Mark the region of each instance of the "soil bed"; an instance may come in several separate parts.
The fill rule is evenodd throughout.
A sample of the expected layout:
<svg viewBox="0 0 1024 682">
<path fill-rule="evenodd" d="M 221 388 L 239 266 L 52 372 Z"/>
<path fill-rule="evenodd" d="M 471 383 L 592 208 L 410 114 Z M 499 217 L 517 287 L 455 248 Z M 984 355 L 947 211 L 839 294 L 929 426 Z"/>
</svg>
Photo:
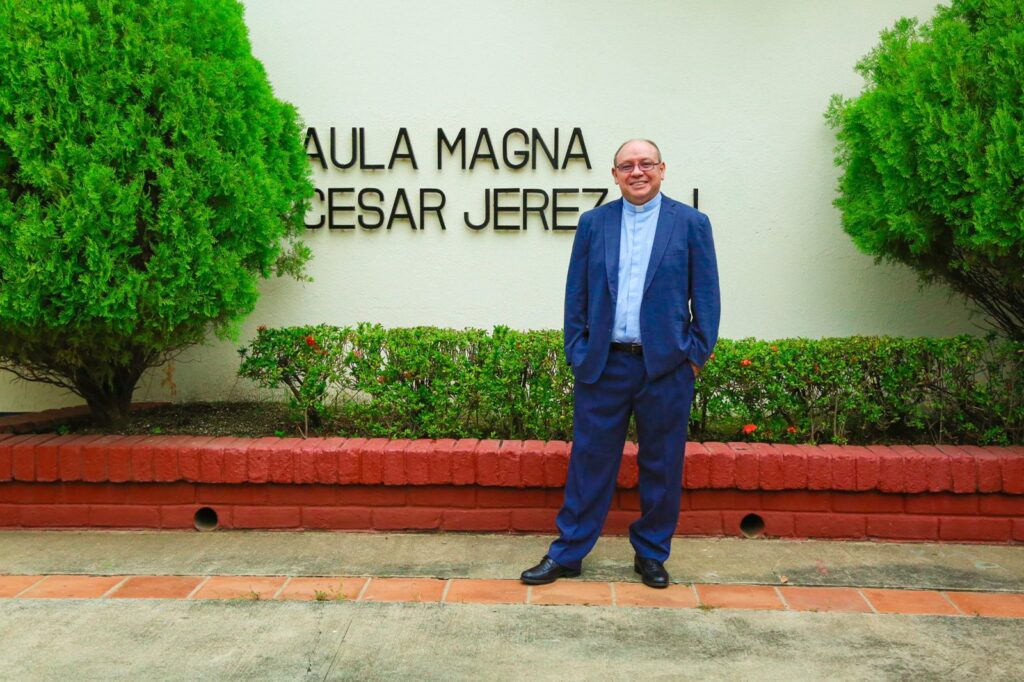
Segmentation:
<svg viewBox="0 0 1024 682">
<path fill-rule="evenodd" d="M 197 435 L 250 437 L 277 436 L 300 436 L 299 428 L 289 415 L 288 407 L 280 403 L 270 402 L 196 402 L 192 403 L 171 404 L 134 412 L 125 426 L 120 429 L 102 429 L 94 427 L 89 423 L 67 427 L 60 432 L 85 434 L 96 433 L 110 433 L 128 435 Z M 338 435 L 341 424 L 328 423 L 319 429 L 311 430 L 309 435 Z"/>
<path fill-rule="evenodd" d="M 120 429 L 94 427 L 88 417 L 79 417 L 56 428 L 51 425 L 38 430 L 48 432 L 83 434 L 232 436 L 254 438 L 271 436 L 284 437 L 369 437 L 386 435 L 380 424 L 357 423 L 338 414 L 328 416 L 318 428 L 311 425 L 307 434 L 301 424 L 297 422 L 286 404 L 272 401 L 250 401 L 246 402 L 200 402 L 163 404 L 134 411 L 125 425 Z M 735 428 L 716 428 L 708 433 L 690 433 L 690 440 L 695 442 L 718 441 L 743 441 L 747 439 Z M 895 445 L 936 444 L 932 439 L 890 438 L 873 442 L 861 443 L 851 439 L 848 445 Z M 507 439 L 528 439 L 536 436 L 527 435 L 479 434 L 471 437 Z M 627 440 L 636 442 L 635 422 L 631 422 Z M 443 437 L 457 438 L 466 436 L 452 434 Z M 799 441 L 799 444 L 815 444 L 809 441 Z"/>
</svg>

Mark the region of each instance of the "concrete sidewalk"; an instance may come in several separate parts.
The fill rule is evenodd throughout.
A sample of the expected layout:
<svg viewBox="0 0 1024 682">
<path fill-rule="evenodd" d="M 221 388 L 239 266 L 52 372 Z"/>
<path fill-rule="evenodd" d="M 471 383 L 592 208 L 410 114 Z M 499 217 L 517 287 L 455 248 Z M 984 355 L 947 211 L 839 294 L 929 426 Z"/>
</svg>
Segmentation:
<svg viewBox="0 0 1024 682">
<path fill-rule="evenodd" d="M 188 601 L 181 599 L 0 599 L 0 679 L 500 679 L 949 679 L 1022 679 L 1024 619 L 747 610 L 724 608 L 634 608 L 353 601 Z M 544 553 L 549 537 L 499 535 L 219 532 L 0 532 L 0 575 L 378 576 L 513 580 Z M 870 587 L 1024 593 L 1024 548 L 1011 546 L 905 544 L 677 538 L 668 567 L 676 582 L 706 584 Z M 637 583 L 626 538 L 604 538 L 584 564 L 582 582 Z"/>
<path fill-rule="evenodd" d="M 248 531 L 203 533 L 168 531 L 0 531 L 0 574 L 183 575 L 403 576 L 410 577 L 515 579 L 545 553 L 551 537 L 507 534 L 286 532 Z M 1001 545 L 841 542 L 721 538 L 676 538 L 667 567 L 676 583 L 779 584 L 783 576 L 790 585 L 840 586 L 1024 592 L 1024 547 Z M 632 549 L 625 537 L 603 537 L 585 561 L 582 580 L 638 581 L 632 570 Z"/>
</svg>

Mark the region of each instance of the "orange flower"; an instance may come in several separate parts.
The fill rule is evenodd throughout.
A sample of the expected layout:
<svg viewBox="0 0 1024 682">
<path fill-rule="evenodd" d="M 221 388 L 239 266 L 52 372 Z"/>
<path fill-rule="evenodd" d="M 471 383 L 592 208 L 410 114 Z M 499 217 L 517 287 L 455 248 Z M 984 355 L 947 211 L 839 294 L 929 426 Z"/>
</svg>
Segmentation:
<svg viewBox="0 0 1024 682">
<path fill-rule="evenodd" d="M 742 367 L 747 367 L 751 365 L 752 364 L 751 360 L 747 359 L 742 359 L 740 363 Z"/>
<path fill-rule="evenodd" d="M 741 431 L 745 434 L 750 434 L 757 430 L 758 427 L 754 424 L 750 423 L 743 426 Z"/>
<path fill-rule="evenodd" d="M 780 348 L 776 345 L 772 345 L 771 348 L 772 351 L 778 351 L 779 349 Z"/>
<path fill-rule="evenodd" d="M 316 347 L 316 342 L 312 335 L 307 335 L 305 339 L 305 343 L 310 347 Z"/>
<path fill-rule="evenodd" d="M 797 427 L 791 425 L 787 427 L 786 431 L 791 434 L 793 434 L 797 432 Z"/>
</svg>

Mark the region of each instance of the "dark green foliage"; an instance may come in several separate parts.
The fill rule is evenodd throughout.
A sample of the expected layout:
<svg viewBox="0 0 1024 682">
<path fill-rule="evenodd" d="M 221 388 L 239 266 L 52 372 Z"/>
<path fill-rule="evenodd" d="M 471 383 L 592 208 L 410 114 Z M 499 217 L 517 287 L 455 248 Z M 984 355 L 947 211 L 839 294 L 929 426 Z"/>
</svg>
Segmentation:
<svg viewBox="0 0 1024 682">
<path fill-rule="evenodd" d="M 388 330 L 376 325 L 360 325 L 357 329 L 322 326 L 260 330 L 250 345 L 240 350 L 242 361 L 239 374 L 267 388 L 288 388 L 290 404 L 299 420 L 334 412 L 362 436 L 435 437 L 475 434 L 548 433 L 563 434 L 571 432 L 571 374 L 562 359 L 561 332 L 519 332 L 499 327 L 490 334 L 481 330 L 457 331 L 427 327 Z M 321 354 L 311 347 L 310 340 L 327 353 Z"/>
<path fill-rule="evenodd" d="M 303 432 L 307 434 L 310 426 L 319 427 L 328 411 L 327 396 L 330 391 L 344 383 L 344 364 L 340 361 L 352 339 L 349 330 L 323 325 L 309 327 L 269 329 L 261 326 L 251 345 L 240 350 L 242 364 L 239 373 L 263 386 L 287 388 L 291 411 L 294 417 L 303 424 Z"/>
<path fill-rule="evenodd" d="M 691 427 L 696 432 L 729 439 L 746 424 L 757 425 L 753 440 L 798 442 L 865 443 L 903 442 L 1006 443 L 1024 441 L 1024 344 L 963 336 L 943 339 L 921 338 L 857 337 L 813 340 L 805 339 L 720 341 L 698 384 Z"/>
<path fill-rule="evenodd" d="M 352 379 L 351 390 L 365 400 L 350 400 L 341 406 L 346 419 L 374 436 L 432 437 L 477 434 L 481 437 L 514 437 L 506 434 L 566 434 L 571 432 L 571 373 L 563 360 L 561 332 L 521 332 L 498 326 L 490 334 L 481 330 L 456 331 L 434 328 L 391 329 L 365 325 L 355 330 L 347 370 Z"/>
<path fill-rule="evenodd" d="M 837 163 L 843 170 L 836 203 L 843 215 L 843 227 L 860 249 L 881 259 L 912 266 L 925 281 L 941 280 L 978 305 L 1001 331 L 1018 341 L 1024 341 L 1024 3 L 1020 0 L 954 0 L 950 7 L 939 7 L 933 21 L 920 26 L 914 19 L 901 19 L 893 28 L 882 33 L 880 44 L 856 66 L 867 83 L 859 96 L 848 100 L 834 95 L 826 117 L 838 136 Z"/>
<path fill-rule="evenodd" d="M 848 443 L 911 442 L 1024 443 L 1024 345 L 969 337 L 944 339 L 852 337 L 839 339 L 721 340 L 698 381 L 690 428 L 693 440 L 750 440 L 784 442 Z M 570 439 L 572 435 L 572 377 L 563 359 L 561 333 L 549 331 L 519 332 L 500 327 L 491 332 L 429 328 L 393 329 L 364 325 L 357 328 L 306 327 L 260 331 L 249 347 L 243 348 L 240 374 L 268 388 L 289 388 L 298 419 L 308 414 L 327 418 L 323 429 L 358 436 Z"/>
<path fill-rule="evenodd" d="M 0 0 L 0 366 L 22 377 L 66 387 L 86 399 L 99 422 L 121 420 L 141 372 L 212 333 L 233 336 L 238 322 L 256 305 L 258 280 L 274 273 L 300 276 L 310 252 L 297 240 L 312 187 L 295 109 L 274 97 L 261 64 L 252 56 L 240 4 L 234 0 L 153 0 L 148 2 Z"/>
</svg>

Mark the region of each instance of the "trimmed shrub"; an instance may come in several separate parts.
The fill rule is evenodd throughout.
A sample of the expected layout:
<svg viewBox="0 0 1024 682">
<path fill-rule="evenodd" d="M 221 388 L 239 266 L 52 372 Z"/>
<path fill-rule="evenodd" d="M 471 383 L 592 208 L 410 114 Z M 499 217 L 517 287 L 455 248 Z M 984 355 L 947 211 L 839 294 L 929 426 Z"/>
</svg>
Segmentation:
<svg viewBox="0 0 1024 682">
<path fill-rule="evenodd" d="M 850 443 L 897 442 L 1009 443 L 1024 440 L 1024 345 L 974 337 L 932 338 L 853 337 L 814 340 L 804 339 L 719 341 L 714 362 L 709 363 L 698 384 L 693 430 L 714 438 L 728 437 L 746 423 L 758 426 L 750 439 L 764 441 Z"/>
<path fill-rule="evenodd" d="M 698 379 L 690 426 L 691 439 L 835 443 L 928 442 L 1003 444 L 1024 442 L 1024 345 L 989 338 L 957 337 L 948 339 L 855 337 L 830 339 L 720 340 L 713 356 Z M 572 376 L 563 356 L 560 331 L 453 330 L 424 327 L 390 330 L 374 324 L 352 328 L 306 327 L 261 331 L 249 346 L 240 350 L 243 360 L 239 373 L 266 388 L 287 389 L 299 419 L 312 415 L 324 418 L 324 429 L 345 435 L 426 438 L 446 437 L 572 439 Z"/>
<path fill-rule="evenodd" d="M 932 21 L 919 26 L 916 20 L 903 18 L 881 35 L 881 42 L 856 67 L 867 83 L 859 96 L 850 99 L 834 96 L 826 115 L 837 136 L 836 164 L 843 169 L 836 206 L 842 211 L 843 227 L 861 250 L 882 260 L 908 264 L 925 281 L 941 281 L 976 304 L 1003 334 L 1024 343 L 1024 157 L 1024 4 L 1019 0 L 954 0 L 949 7 L 939 6 Z"/>
<path fill-rule="evenodd" d="M 368 436 L 417 437 L 464 436 L 470 434 L 571 433 L 571 374 L 562 359 L 561 332 L 519 332 L 498 326 L 491 334 L 481 330 L 458 331 L 428 327 L 391 329 L 365 324 L 352 329 L 323 326 L 274 329 L 261 328 L 251 344 L 239 350 L 242 361 L 239 374 L 265 388 L 288 390 L 289 402 L 299 420 L 330 414 L 353 431 Z M 312 351 L 306 339 L 320 339 L 322 354 Z"/>
<path fill-rule="evenodd" d="M 252 55 L 240 4 L 234 0 L 153 0 L 149 2 L 4 0 L 0 5 L 0 367 L 24 379 L 57 385 L 84 397 L 99 424 L 123 421 L 140 374 L 212 333 L 233 337 L 238 323 L 256 304 L 258 280 L 274 273 L 301 276 L 309 251 L 299 240 L 312 186 L 295 109 L 274 97 L 262 66 Z"/>
<path fill-rule="evenodd" d="M 350 342 L 350 330 L 323 325 L 313 327 L 269 329 L 260 326 L 257 336 L 249 346 L 238 350 L 242 361 L 239 374 L 254 381 L 262 387 L 286 388 L 293 417 L 303 423 L 303 433 L 307 434 L 310 426 L 319 427 L 328 412 L 329 391 L 342 384 L 343 361 L 345 349 Z"/>
</svg>

